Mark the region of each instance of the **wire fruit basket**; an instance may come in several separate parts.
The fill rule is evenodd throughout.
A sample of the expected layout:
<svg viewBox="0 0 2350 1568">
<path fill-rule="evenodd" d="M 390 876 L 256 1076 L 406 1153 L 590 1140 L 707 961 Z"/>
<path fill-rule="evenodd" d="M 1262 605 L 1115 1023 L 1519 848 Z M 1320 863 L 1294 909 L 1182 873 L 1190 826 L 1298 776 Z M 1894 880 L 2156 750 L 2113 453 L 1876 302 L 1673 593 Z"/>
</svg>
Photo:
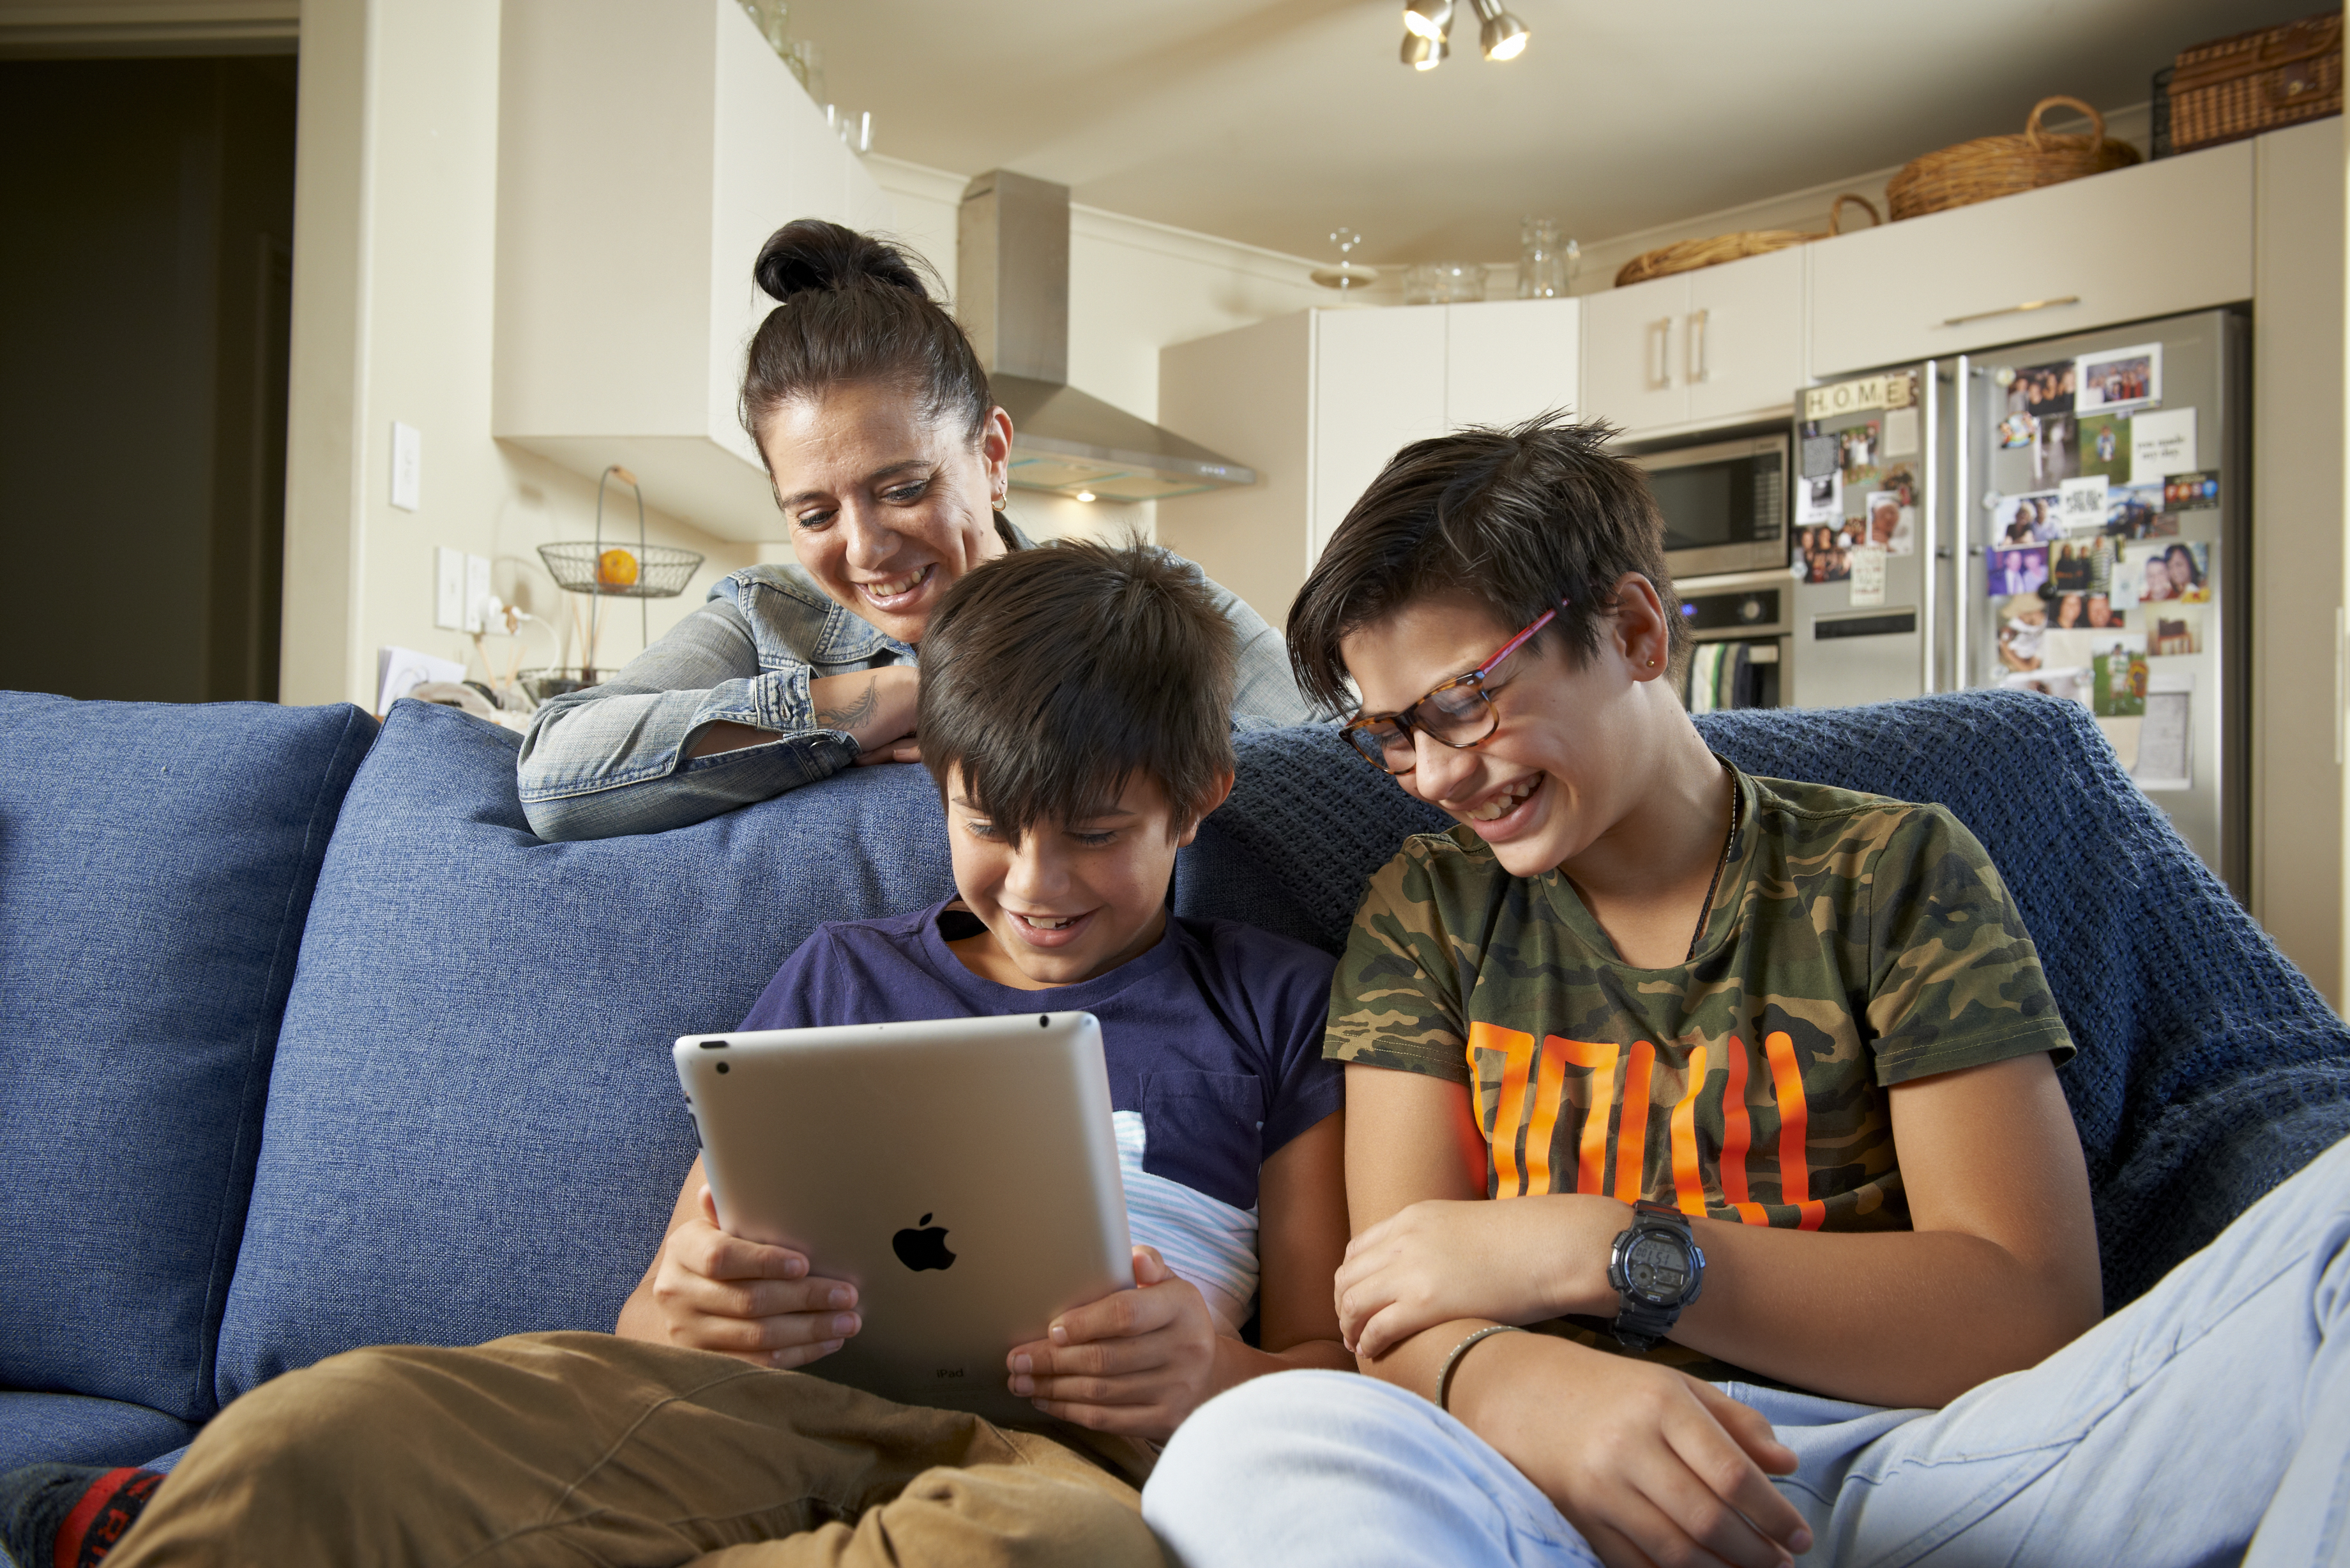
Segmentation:
<svg viewBox="0 0 2350 1568">
<path fill-rule="evenodd" d="M 555 542 L 537 546 L 542 561 L 560 589 L 591 597 L 584 664 L 575 671 L 580 687 L 597 685 L 600 600 L 608 596 L 639 599 L 642 645 L 650 647 L 648 599 L 675 597 L 683 592 L 705 557 L 698 552 L 647 544 L 645 511 L 640 485 L 630 470 L 614 463 L 599 475 L 594 541 Z M 639 528 L 635 547 L 605 544 L 602 529 L 605 491 L 614 479 L 629 486 L 635 497 Z M 533 675 L 574 678 L 574 670 L 532 671 Z"/>
<path fill-rule="evenodd" d="M 640 544 L 635 546 L 604 545 L 598 542 L 562 542 L 538 545 L 539 556 L 561 589 L 575 593 L 646 598 L 676 597 L 684 590 L 704 558 L 700 553 L 678 548 Z"/>
</svg>

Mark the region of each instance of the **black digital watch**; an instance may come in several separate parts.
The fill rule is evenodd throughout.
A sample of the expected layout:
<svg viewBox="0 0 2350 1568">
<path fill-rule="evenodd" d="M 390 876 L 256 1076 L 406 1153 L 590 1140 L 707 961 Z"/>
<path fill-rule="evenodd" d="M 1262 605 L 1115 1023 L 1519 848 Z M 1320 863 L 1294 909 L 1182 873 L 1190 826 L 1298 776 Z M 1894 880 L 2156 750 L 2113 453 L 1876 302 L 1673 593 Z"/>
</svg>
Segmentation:
<svg viewBox="0 0 2350 1568">
<path fill-rule="evenodd" d="M 1617 1341 L 1630 1348 L 1645 1352 L 1671 1331 L 1682 1310 L 1700 1297 L 1705 1260 L 1682 1213 L 1669 1206 L 1644 1200 L 1636 1205 L 1632 1225 L 1614 1239 L 1607 1271 L 1608 1283 L 1620 1293 L 1621 1308 L 1611 1327 Z"/>
</svg>

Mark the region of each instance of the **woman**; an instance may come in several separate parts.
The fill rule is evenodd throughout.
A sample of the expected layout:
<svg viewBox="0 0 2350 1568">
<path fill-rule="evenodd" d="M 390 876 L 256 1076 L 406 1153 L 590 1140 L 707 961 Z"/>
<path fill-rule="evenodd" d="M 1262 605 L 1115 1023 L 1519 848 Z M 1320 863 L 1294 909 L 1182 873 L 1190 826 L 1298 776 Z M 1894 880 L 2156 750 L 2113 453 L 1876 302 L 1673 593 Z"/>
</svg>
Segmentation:
<svg viewBox="0 0 2350 1568">
<path fill-rule="evenodd" d="M 2203 573 L 2189 547 L 2181 542 L 2168 545 L 2164 554 L 2163 564 L 2171 590 L 2168 597 L 2186 601 L 2199 601 L 2208 597 Z"/>
<path fill-rule="evenodd" d="M 534 830 L 548 840 L 603 837 L 681 826 L 829 775 L 853 763 L 918 761 L 916 650 L 935 604 L 968 569 L 1030 542 L 1003 516 L 1013 430 L 964 332 L 925 289 L 920 258 L 894 244 L 819 220 L 796 220 L 769 237 L 754 269 L 760 286 L 777 302 L 750 343 L 741 396 L 741 417 L 764 458 L 797 564 L 754 566 L 713 584 L 707 603 L 602 686 L 553 699 L 536 713 L 517 763 L 522 801 Z M 1220 587 L 1214 597 L 1242 639 L 1233 714 L 1242 721 L 1290 724 L 1306 719 L 1278 633 Z"/>
</svg>

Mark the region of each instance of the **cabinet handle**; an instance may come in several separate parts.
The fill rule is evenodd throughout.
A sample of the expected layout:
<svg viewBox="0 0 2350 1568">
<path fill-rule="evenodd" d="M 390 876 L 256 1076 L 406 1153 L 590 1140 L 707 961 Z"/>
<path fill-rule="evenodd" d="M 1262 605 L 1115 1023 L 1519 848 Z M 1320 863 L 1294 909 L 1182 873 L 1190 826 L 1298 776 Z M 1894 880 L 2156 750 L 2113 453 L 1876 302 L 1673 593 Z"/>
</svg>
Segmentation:
<svg viewBox="0 0 2350 1568">
<path fill-rule="evenodd" d="M 1942 325 L 1953 327 L 2011 314 L 2025 313 L 2053 307 L 2080 304 L 2080 296 L 2074 295 L 2026 302 L 2012 306 L 1959 316 L 1946 319 Z"/>
<path fill-rule="evenodd" d="M 1688 379 L 1693 384 L 1710 381 L 1707 350 L 1707 329 L 1710 313 L 1706 309 L 1690 312 L 1688 317 Z"/>
<path fill-rule="evenodd" d="M 1657 390 L 1669 389 L 1671 385 L 1669 356 L 1670 317 L 1665 317 L 1651 322 L 1647 329 L 1650 347 L 1648 389 Z"/>
</svg>

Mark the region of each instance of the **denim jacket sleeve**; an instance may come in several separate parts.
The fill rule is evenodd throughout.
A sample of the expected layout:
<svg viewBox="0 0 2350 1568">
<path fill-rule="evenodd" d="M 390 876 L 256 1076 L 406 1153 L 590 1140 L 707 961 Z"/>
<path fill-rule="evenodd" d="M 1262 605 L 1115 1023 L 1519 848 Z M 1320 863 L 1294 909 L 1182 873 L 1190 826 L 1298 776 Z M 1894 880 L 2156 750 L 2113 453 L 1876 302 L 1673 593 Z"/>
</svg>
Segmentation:
<svg viewBox="0 0 2350 1568">
<path fill-rule="evenodd" d="M 525 815 L 542 839 L 574 840 L 652 832 L 685 826 L 829 775 L 853 763 L 858 750 L 850 735 L 816 723 L 809 684 L 813 676 L 901 661 L 889 639 L 827 603 L 824 610 L 786 598 L 780 610 L 756 604 L 746 613 L 743 599 L 778 584 L 743 579 L 772 576 L 773 569 L 755 568 L 718 584 L 710 600 L 605 683 L 552 699 L 535 715 L 518 762 L 518 784 Z M 767 743 L 699 758 L 684 754 L 695 732 L 722 721 L 775 732 Z M 823 647 L 837 618 L 846 618 L 865 633 L 855 649 Z"/>
<path fill-rule="evenodd" d="M 816 724 L 808 683 L 816 677 L 915 660 L 916 654 L 830 600 L 796 566 L 764 566 L 738 572 L 713 586 L 709 601 L 602 685 L 552 699 L 535 714 L 518 761 L 518 784 L 525 816 L 544 840 L 578 840 L 652 832 L 685 826 L 824 778 L 852 764 L 858 751 L 851 735 Z M 1239 637 L 1233 721 L 1238 729 L 1305 723 L 1313 716 L 1295 683 L 1282 639 L 1255 611 L 1210 579 L 1206 585 Z M 694 732 L 721 721 L 774 732 L 773 742 L 694 759 L 685 755 Z"/>
</svg>

